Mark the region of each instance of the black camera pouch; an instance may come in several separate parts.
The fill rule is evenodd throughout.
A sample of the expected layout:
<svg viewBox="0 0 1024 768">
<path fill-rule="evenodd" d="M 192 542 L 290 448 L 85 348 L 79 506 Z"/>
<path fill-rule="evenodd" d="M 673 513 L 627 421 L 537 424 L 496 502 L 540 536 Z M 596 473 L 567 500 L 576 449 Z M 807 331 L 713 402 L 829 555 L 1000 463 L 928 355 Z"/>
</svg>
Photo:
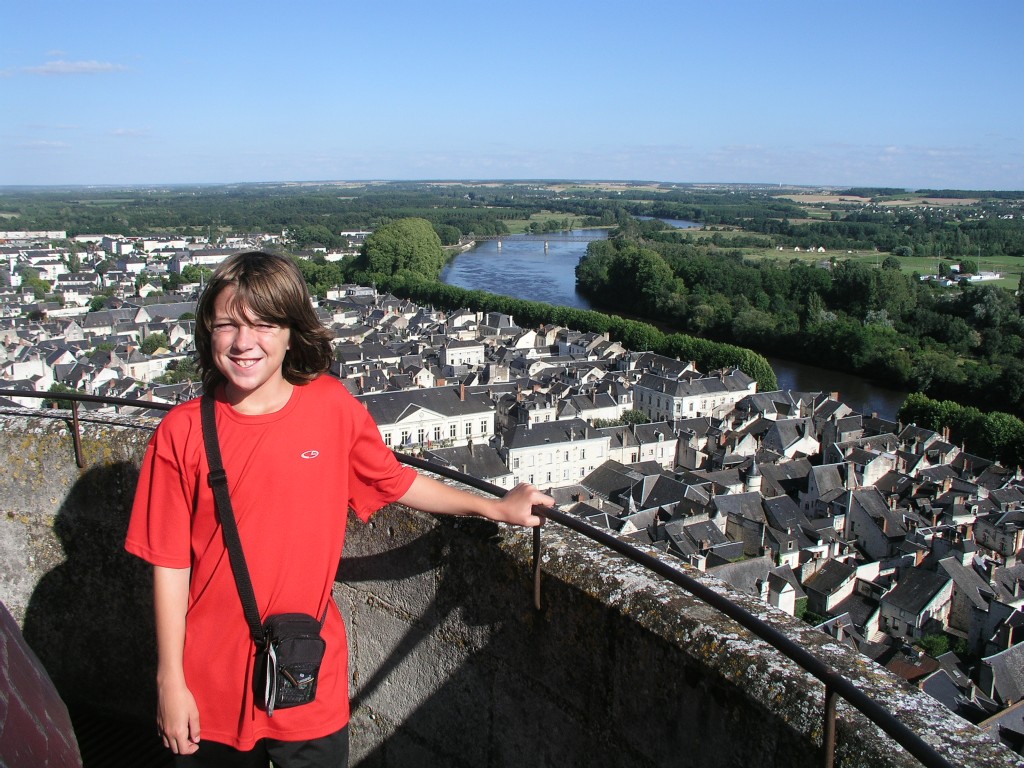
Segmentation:
<svg viewBox="0 0 1024 768">
<path fill-rule="evenodd" d="M 315 699 L 320 667 L 325 652 L 326 644 L 320 634 L 321 622 L 314 617 L 299 613 L 273 615 L 262 624 L 266 641 L 263 647 L 258 649 L 254 679 L 254 691 L 257 703 L 271 716 L 276 709 L 284 709 L 309 703 Z"/>
</svg>

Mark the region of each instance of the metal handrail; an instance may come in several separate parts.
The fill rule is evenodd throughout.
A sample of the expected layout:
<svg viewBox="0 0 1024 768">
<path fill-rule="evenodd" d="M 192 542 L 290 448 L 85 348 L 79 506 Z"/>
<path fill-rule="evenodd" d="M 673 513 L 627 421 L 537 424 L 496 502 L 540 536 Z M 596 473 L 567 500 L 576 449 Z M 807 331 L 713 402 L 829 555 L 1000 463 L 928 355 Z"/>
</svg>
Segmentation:
<svg viewBox="0 0 1024 768">
<path fill-rule="evenodd" d="M 654 572 L 735 621 L 757 637 L 766 642 L 825 685 L 823 744 L 823 766 L 831 768 L 834 761 L 835 739 L 836 696 L 840 696 L 902 746 L 926 768 L 955 768 L 942 755 L 890 712 L 857 688 L 852 682 L 835 671 L 792 639 L 721 594 L 666 562 L 610 534 L 556 508 L 538 507 L 536 513 L 587 537 Z M 168 411 L 175 405 L 70 392 L 44 393 L 15 390 L 0 390 L 0 395 L 71 401 L 76 459 L 82 468 L 82 461 L 77 406 L 80 401 Z M 494 496 L 503 497 L 509 490 L 437 463 L 394 451 L 395 456 L 403 464 L 448 478 Z M 540 609 L 540 562 L 541 530 L 533 528 L 533 565 L 535 606 Z"/>
<path fill-rule="evenodd" d="M 71 392 L 40 392 L 17 390 L 0 390 L 0 397 L 26 397 L 51 400 L 66 400 L 71 402 L 72 426 L 72 433 L 76 464 L 80 470 L 86 466 L 82 451 L 80 425 L 78 406 L 80 402 L 117 405 L 155 410 L 169 411 L 175 404 L 149 402 L 122 398 L 91 395 L 83 393 Z"/>
</svg>

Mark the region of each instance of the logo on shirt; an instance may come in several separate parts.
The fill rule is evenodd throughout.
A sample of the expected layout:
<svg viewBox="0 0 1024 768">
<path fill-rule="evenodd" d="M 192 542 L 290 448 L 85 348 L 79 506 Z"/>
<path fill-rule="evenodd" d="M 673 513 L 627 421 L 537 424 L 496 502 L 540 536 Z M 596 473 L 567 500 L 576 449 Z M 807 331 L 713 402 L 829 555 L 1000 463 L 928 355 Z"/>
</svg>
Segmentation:
<svg viewBox="0 0 1024 768">
<path fill-rule="evenodd" d="M 300 454 L 301 458 L 306 459 L 316 459 L 319 455 L 319 451 L 315 450 L 307 450 Z"/>
</svg>

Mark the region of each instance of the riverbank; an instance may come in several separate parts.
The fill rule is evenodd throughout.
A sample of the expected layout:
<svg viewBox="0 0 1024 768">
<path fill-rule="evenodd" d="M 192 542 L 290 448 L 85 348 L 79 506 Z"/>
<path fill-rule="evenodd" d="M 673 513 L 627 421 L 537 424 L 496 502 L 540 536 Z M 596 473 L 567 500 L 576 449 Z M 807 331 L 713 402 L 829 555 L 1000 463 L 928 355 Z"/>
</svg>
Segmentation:
<svg viewBox="0 0 1024 768">
<path fill-rule="evenodd" d="M 598 306 L 576 289 L 575 268 L 584 254 L 589 241 L 607 237 L 608 228 L 574 230 L 570 233 L 552 233 L 543 238 L 549 245 L 545 251 L 544 242 L 511 235 L 504 237 L 500 251 L 495 240 L 483 241 L 453 256 L 439 277 L 443 283 L 470 290 L 482 290 L 519 299 L 600 312 L 647 324 L 666 334 L 690 333 L 657 320 Z M 798 361 L 788 361 L 774 356 L 768 358 L 781 387 L 805 391 L 838 391 L 844 402 L 864 413 L 876 413 L 885 418 L 893 419 L 906 396 L 906 392 L 889 389 L 867 377 L 822 368 Z"/>
</svg>

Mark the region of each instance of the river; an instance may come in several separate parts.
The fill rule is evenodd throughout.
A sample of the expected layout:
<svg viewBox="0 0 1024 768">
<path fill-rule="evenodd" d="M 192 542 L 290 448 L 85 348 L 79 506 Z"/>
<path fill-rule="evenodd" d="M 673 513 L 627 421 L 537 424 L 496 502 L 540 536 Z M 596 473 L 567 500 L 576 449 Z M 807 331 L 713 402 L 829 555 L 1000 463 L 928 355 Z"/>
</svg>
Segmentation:
<svg viewBox="0 0 1024 768">
<path fill-rule="evenodd" d="M 468 289 L 478 289 L 523 299 L 585 309 L 595 308 L 576 290 L 575 269 L 590 240 L 607 238 L 607 230 L 588 229 L 534 236 L 509 235 L 500 241 L 484 241 L 454 258 L 441 273 L 441 282 Z M 893 419 L 907 393 L 882 387 L 864 378 L 768 356 L 781 388 L 802 391 L 838 391 L 841 400 L 855 410 L 865 414 L 876 413 L 884 418 Z M 667 222 L 679 228 L 698 226 L 695 222 L 674 220 Z"/>
</svg>

